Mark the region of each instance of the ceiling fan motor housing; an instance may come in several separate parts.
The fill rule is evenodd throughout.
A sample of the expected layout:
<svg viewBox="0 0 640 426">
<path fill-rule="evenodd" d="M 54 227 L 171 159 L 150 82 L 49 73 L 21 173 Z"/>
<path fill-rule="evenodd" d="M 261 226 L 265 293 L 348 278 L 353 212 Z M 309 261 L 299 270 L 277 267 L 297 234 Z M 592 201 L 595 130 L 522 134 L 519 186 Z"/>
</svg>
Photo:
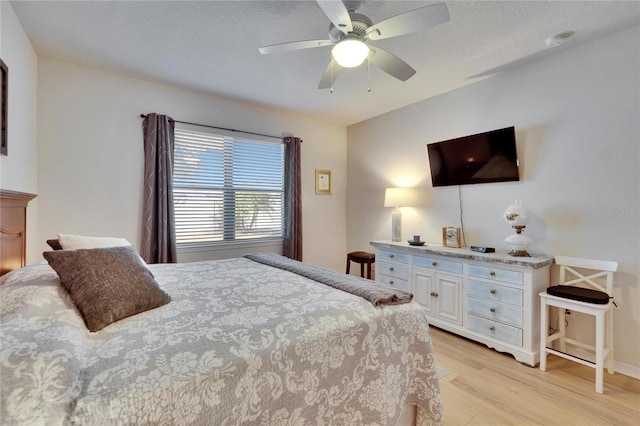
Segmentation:
<svg viewBox="0 0 640 426">
<path fill-rule="evenodd" d="M 349 13 L 352 23 L 353 31 L 349 33 L 350 35 L 355 33 L 356 34 L 363 38 L 366 36 L 366 30 L 374 24 L 367 16 L 353 12 Z M 329 37 L 331 41 L 335 42 L 339 41 L 346 36 L 342 31 L 338 29 L 332 24 L 330 24 L 329 29 Z"/>
</svg>

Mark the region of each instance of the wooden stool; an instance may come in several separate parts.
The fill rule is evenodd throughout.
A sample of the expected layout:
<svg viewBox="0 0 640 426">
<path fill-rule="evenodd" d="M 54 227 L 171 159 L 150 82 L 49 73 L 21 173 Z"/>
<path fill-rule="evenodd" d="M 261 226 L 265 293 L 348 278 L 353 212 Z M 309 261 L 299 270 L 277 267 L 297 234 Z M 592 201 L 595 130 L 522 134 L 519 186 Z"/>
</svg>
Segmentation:
<svg viewBox="0 0 640 426">
<path fill-rule="evenodd" d="M 367 252 L 361 251 L 356 251 L 348 253 L 347 259 L 346 272 L 348 275 L 350 272 L 350 262 L 352 261 L 360 264 L 361 277 L 364 277 L 364 265 L 367 264 L 367 278 L 371 280 L 371 266 L 375 261 L 375 254 Z"/>
</svg>

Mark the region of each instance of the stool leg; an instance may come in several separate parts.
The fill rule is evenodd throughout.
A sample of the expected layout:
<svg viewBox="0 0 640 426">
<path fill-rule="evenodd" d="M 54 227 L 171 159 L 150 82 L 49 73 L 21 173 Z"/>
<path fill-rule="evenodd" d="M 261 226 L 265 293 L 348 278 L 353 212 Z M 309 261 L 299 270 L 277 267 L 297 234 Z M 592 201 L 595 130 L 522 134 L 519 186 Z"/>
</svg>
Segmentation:
<svg viewBox="0 0 640 426">
<path fill-rule="evenodd" d="M 614 358 L 613 335 L 613 311 L 611 308 L 605 315 L 605 321 L 607 326 L 605 331 L 608 351 L 607 360 L 607 370 L 609 374 L 614 374 Z"/>
<path fill-rule="evenodd" d="M 601 312 L 596 315 L 596 364 L 595 368 L 596 372 L 596 392 L 602 394 L 603 392 L 603 385 L 604 355 L 604 316 Z"/>
<path fill-rule="evenodd" d="M 368 263 L 367 264 L 367 278 L 370 279 L 371 279 L 371 273 L 372 265 L 371 267 L 372 263 L 370 262 Z"/>
<path fill-rule="evenodd" d="M 546 351 L 546 341 L 548 333 L 548 317 L 549 309 L 543 297 L 541 304 L 541 318 L 540 341 L 540 362 L 539 367 L 541 371 L 546 371 L 547 352 Z"/>
<path fill-rule="evenodd" d="M 364 278 L 364 263 L 360 263 L 360 273 L 362 278 Z"/>
<path fill-rule="evenodd" d="M 347 259 L 346 270 L 346 274 L 349 274 L 350 272 L 350 259 Z"/>
</svg>

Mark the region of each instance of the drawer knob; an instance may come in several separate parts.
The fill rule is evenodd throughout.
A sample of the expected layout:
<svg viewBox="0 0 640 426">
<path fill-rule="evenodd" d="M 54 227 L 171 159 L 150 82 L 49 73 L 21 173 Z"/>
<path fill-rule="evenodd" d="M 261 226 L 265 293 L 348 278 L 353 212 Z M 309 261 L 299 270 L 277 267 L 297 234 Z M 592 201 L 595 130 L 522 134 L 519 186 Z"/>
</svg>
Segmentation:
<svg viewBox="0 0 640 426">
<path fill-rule="evenodd" d="M 392 281 L 391 279 L 389 282 L 390 285 L 393 285 L 394 283 L 393 279 Z"/>
<path fill-rule="evenodd" d="M 490 312 L 495 313 L 496 311 L 496 309 L 492 307 L 491 309 L 490 307 Z"/>
<path fill-rule="evenodd" d="M 490 292 L 492 294 L 496 294 L 496 290 L 495 289 L 491 289 Z"/>
<path fill-rule="evenodd" d="M 388 257 L 393 258 L 396 256 L 393 254 L 392 254 Z"/>
<path fill-rule="evenodd" d="M 434 297 L 438 297 L 440 295 L 436 292 L 431 292 L 430 295 Z"/>
<path fill-rule="evenodd" d="M 433 263 L 432 261 L 432 266 L 435 267 L 439 264 L 435 261 Z"/>
<path fill-rule="evenodd" d="M 493 326 L 491 326 L 489 327 L 490 331 L 495 331 L 495 327 Z"/>
<path fill-rule="evenodd" d="M 495 271 L 491 271 L 490 274 L 492 277 L 495 277 L 496 273 Z"/>
<path fill-rule="evenodd" d="M 394 271 L 394 268 L 392 267 L 389 268 L 390 271 Z"/>
</svg>

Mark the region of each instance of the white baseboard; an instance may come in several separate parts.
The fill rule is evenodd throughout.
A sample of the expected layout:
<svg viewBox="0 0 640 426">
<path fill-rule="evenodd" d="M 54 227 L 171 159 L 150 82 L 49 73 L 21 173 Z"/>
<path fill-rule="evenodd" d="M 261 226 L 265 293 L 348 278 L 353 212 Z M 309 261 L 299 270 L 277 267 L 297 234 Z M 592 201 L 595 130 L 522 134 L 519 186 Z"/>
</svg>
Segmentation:
<svg viewBox="0 0 640 426">
<path fill-rule="evenodd" d="M 614 361 L 614 370 L 617 372 L 628 376 L 640 380 L 640 367 L 637 367 L 622 363 Z"/>
<path fill-rule="evenodd" d="M 634 366 L 617 361 L 616 362 L 614 358 L 614 369 L 616 373 L 619 373 L 636 379 L 640 379 L 640 367 Z M 595 356 L 593 353 L 574 348 L 570 349 L 570 351 L 568 347 L 566 353 L 587 360 L 591 362 L 595 362 Z M 605 369 L 606 372 L 606 366 Z"/>
</svg>

